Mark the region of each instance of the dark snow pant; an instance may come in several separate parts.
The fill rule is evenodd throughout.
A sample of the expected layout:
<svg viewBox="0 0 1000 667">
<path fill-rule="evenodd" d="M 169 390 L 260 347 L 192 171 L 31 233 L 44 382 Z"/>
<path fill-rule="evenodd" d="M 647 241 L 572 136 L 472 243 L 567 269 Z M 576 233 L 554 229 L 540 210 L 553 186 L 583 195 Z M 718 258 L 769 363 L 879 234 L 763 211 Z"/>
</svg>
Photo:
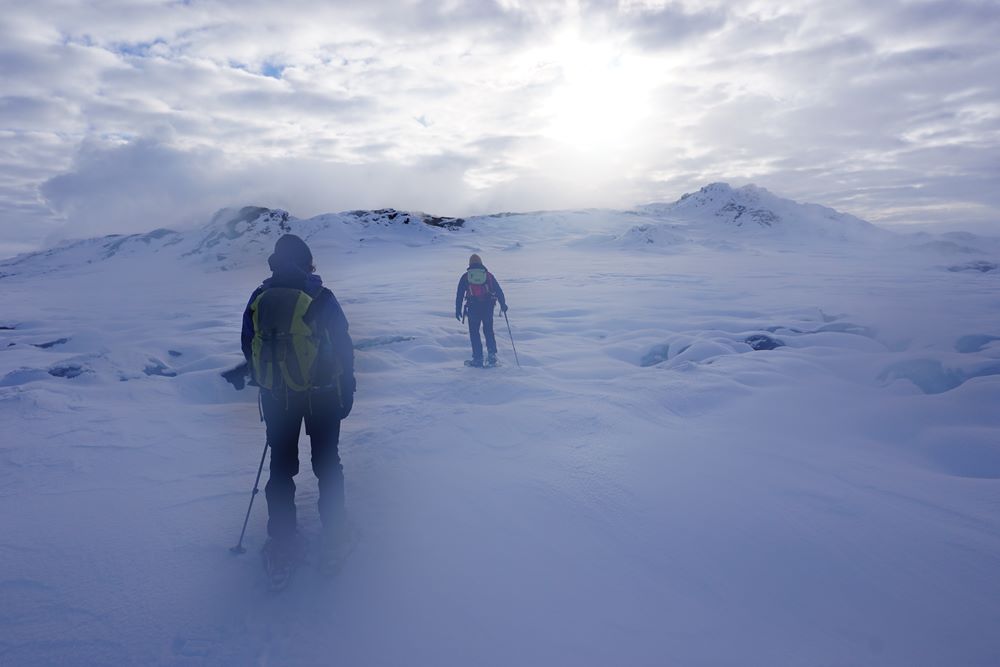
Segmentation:
<svg viewBox="0 0 1000 667">
<path fill-rule="evenodd" d="M 473 355 L 473 359 L 482 361 L 483 357 L 483 348 L 479 330 L 482 327 L 488 353 L 495 355 L 497 351 L 496 342 L 493 325 L 494 307 L 492 302 L 482 304 L 470 302 L 467 313 L 470 337 Z"/>
<path fill-rule="evenodd" d="M 293 392 L 274 394 L 268 391 L 261 391 L 261 402 L 271 454 L 269 479 L 265 488 L 268 510 L 268 535 L 277 540 L 286 539 L 294 535 L 296 528 L 295 484 L 293 478 L 299 472 L 298 441 L 303 420 L 310 439 L 312 469 L 318 480 L 319 492 L 319 512 L 324 528 L 331 528 L 344 519 L 344 476 L 338 450 L 340 418 L 329 400 L 323 400 L 320 394 L 313 394 L 311 402 L 307 394 Z"/>
</svg>

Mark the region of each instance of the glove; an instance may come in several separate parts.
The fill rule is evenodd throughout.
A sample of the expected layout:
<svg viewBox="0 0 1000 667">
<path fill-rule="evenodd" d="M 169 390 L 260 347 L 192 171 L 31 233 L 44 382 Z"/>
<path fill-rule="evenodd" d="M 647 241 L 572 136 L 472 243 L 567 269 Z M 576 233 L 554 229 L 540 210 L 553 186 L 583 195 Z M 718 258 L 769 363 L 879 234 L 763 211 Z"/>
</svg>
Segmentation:
<svg viewBox="0 0 1000 667">
<path fill-rule="evenodd" d="M 349 415 L 353 407 L 353 393 L 347 398 L 342 400 L 342 409 L 340 415 L 340 420 L 346 419 Z"/>
<path fill-rule="evenodd" d="M 502 313 L 506 313 L 508 311 L 508 307 L 506 303 L 502 304 L 501 304 L 500 308 Z"/>
<path fill-rule="evenodd" d="M 456 311 L 455 316 L 457 320 L 461 321 L 461 313 L 460 311 Z"/>
<path fill-rule="evenodd" d="M 221 376 L 228 382 L 233 385 L 236 390 L 242 390 L 245 386 L 246 377 L 250 374 L 248 363 L 244 362 L 238 366 L 222 373 Z M 254 384 L 251 375 L 251 384 Z"/>
<path fill-rule="evenodd" d="M 340 419 L 346 419 L 349 415 L 353 407 L 354 395 L 356 388 L 356 379 L 351 375 L 342 385 L 340 403 L 341 401 L 341 408 L 339 416 Z"/>
</svg>

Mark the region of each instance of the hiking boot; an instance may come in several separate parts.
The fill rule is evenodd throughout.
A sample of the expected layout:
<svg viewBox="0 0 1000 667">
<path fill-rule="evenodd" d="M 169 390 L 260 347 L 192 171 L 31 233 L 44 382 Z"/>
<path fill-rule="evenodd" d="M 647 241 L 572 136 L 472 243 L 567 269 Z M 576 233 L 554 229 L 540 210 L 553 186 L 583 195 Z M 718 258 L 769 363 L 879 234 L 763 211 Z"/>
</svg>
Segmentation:
<svg viewBox="0 0 1000 667">
<path fill-rule="evenodd" d="M 482 368 L 483 366 L 483 360 L 480 358 L 472 358 L 474 359 L 464 361 L 466 366 Z"/>
<path fill-rule="evenodd" d="M 489 353 L 486 363 L 487 366 L 497 366 L 497 357 L 496 353 Z"/>
</svg>

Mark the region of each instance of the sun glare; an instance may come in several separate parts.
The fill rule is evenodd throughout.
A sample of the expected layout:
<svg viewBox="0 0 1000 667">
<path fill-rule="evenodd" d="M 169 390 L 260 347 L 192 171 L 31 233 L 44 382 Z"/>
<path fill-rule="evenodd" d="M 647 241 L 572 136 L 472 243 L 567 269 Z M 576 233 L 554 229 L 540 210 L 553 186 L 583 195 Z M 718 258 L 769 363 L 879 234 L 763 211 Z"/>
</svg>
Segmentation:
<svg viewBox="0 0 1000 667">
<path fill-rule="evenodd" d="M 586 43 L 577 36 L 562 39 L 548 56 L 553 66 L 560 70 L 560 82 L 541 110 L 546 123 L 545 135 L 586 152 L 604 152 L 621 148 L 633 139 L 639 123 L 648 113 L 649 95 L 653 80 L 642 63 L 610 45 Z"/>
</svg>

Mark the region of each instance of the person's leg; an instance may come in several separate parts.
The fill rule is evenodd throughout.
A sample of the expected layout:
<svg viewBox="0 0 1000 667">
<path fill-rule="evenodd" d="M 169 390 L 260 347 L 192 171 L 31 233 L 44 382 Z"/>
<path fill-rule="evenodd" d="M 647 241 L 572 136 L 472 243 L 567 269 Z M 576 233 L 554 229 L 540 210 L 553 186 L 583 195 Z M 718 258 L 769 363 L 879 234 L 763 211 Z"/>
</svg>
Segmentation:
<svg viewBox="0 0 1000 667">
<path fill-rule="evenodd" d="M 261 400 L 266 426 L 268 442 L 271 450 L 270 461 L 270 474 L 265 490 L 268 509 L 268 534 L 272 539 L 284 541 L 294 536 L 296 528 L 295 485 L 293 478 L 299 471 L 298 440 L 302 417 L 299 407 L 295 401 L 286 400 L 284 395 L 274 396 L 269 391 L 263 391 Z"/>
<path fill-rule="evenodd" d="M 482 361 L 483 357 L 483 352 L 482 343 L 479 330 L 482 323 L 482 315 L 474 305 L 468 309 L 468 323 L 473 356 L 473 361 Z"/>
<path fill-rule="evenodd" d="M 325 530 L 337 530 L 345 521 L 345 500 L 343 468 L 338 449 L 340 429 L 340 421 L 330 400 L 324 399 L 323 394 L 316 393 L 312 398 L 312 409 L 305 414 L 306 430 L 310 437 L 312 468 L 318 480 L 319 492 L 318 510 Z"/>
<path fill-rule="evenodd" d="M 493 321 L 494 319 L 494 311 L 491 306 L 483 315 L 483 331 L 486 343 L 487 352 L 495 358 L 497 351 L 497 346 L 495 337 Z"/>
</svg>

